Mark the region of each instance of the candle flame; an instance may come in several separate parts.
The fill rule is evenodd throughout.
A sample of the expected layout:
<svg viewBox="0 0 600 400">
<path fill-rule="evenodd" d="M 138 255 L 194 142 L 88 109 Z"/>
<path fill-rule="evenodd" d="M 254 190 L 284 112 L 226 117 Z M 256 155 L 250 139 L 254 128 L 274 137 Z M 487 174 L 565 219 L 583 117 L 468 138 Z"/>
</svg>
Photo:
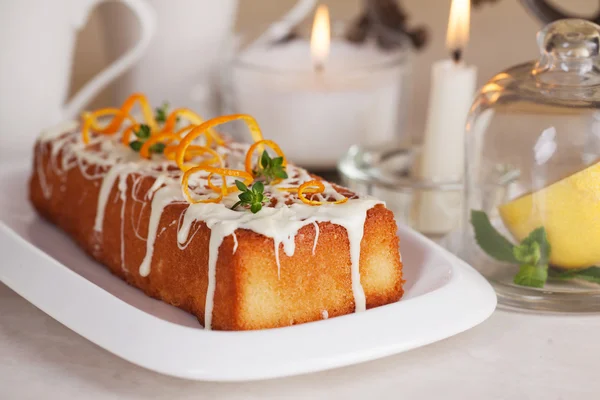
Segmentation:
<svg viewBox="0 0 600 400">
<path fill-rule="evenodd" d="M 310 48 L 314 66 L 318 70 L 322 69 L 325 62 L 329 54 L 330 48 L 330 22 L 328 6 L 323 4 L 318 7 L 314 18 L 311 36 Z"/>
<path fill-rule="evenodd" d="M 447 48 L 452 52 L 455 53 L 455 58 L 460 59 L 460 54 L 467 44 L 469 39 L 470 15 L 470 0 L 452 0 L 449 19 L 446 41 Z"/>
</svg>

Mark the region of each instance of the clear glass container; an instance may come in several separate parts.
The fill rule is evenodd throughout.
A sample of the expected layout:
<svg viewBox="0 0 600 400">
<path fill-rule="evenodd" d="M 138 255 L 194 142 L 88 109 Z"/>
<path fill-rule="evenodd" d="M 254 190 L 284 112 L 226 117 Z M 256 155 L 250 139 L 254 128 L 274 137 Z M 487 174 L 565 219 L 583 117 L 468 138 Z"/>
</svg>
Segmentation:
<svg viewBox="0 0 600 400">
<path fill-rule="evenodd" d="M 496 75 L 478 92 L 467 121 L 465 183 L 466 195 L 462 225 L 461 256 L 482 273 L 495 286 L 501 305 L 543 311 L 583 312 L 600 310 L 600 267 L 600 234 L 600 27 L 590 22 L 576 19 L 566 19 L 549 24 L 538 33 L 537 39 L 541 54 L 539 60 L 515 66 Z"/>
</svg>

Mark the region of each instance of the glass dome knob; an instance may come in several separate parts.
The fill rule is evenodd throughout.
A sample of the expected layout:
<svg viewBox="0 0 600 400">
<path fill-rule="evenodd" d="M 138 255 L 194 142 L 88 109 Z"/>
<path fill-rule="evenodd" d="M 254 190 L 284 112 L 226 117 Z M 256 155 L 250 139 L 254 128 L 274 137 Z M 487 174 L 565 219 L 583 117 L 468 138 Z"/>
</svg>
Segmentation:
<svg viewBox="0 0 600 400">
<path fill-rule="evenodd" d="M 538 33 L 537 39 L 541 55 L 533 74 L 539 76 L 544 82 L 557 84 L 576 85 L 596 84 L 600 83 L 600 76 L 593 67 L 599 65 L 600 45 L 600 26 L 588 21 L 579 19 L 563 19 L 548 25 Z M 568 77 L 565 73 L 574 73 L 574 76 Z"/>
</svg>

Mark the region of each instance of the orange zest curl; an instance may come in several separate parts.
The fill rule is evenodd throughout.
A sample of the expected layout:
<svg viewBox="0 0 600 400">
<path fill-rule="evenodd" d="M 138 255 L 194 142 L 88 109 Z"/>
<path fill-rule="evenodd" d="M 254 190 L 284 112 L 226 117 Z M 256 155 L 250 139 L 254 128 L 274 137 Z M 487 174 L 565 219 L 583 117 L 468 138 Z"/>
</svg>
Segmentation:
<svg viewBox="0 0 600 400">
<path fill-rule="evenodd" d="M 182 177 L 182 189 L 187 201 L 193 204 L 196 203 L 201 203 L 220 202 L 224 195 L 226 195 L 228 190 L 226 183 L 226 176 L 235 177 L 239 177 L 243 179 L 245 184 L 251 184 L 253 177 L 244 171 L 207 166 L 197 166 L 189 168 L 185 171 Z M 189 179 L 192 174 L 202 171 L 209 172 L 208 178 L 207 178 L 209 187 L 219 193 L 219 196 L 206 199 L 194 199 L 189 189 Z M 217 174 L 222 176 L 222 184 L 220 189 L 212 183 L 211 180 L 213 174 Z"/>
<path fill-rule="evenodd" d="M 131 134 L 135 131 L 136 131 L 140 128 L 140 124 L 136 123 L 127 127 L 124 131 L 122 135 L 121 141 L 125 146 L 129 146 L 131 139 Z"/>
<path fill-rule="evenodd" d="M 252 168 L 252 157 L 256 149 L 260 146 L 266 145 L 273 149 L 277 154 L 279 156 L 283 158 L 282 166 L 285 167 L 287 164 L 287 160 L 284 153 L 279 146 L 275 142 L 271 140 L 262 139 L 258 141 L 251 145 L 246 154 L 245 163 L 245 170 L 250 174 L 254 174 L 254 170 Z M 260 167 L 260 156 L 258 164 Z"/>
<path fill-rule="evenodd" d="M 309 199 L 305 196 L 305 192 L 313 194 L 319 193 L 323 193 L 325 189 L 324 185 L 321 181 L 317 180 L 312 180 L 304 183 L 299 186 L 297 191 L 298 197 L 303 203 L 310 205 L 317 206 L 325 204 L 339 204 L 344 203 L 349 200 L 347 197 L 333 202 L 313 200 Z"/>
<path fill-rule="evenodd" d="M 88 144 L 90 139 L 90 130 L 103 134 L 112 134 L 116 132 L 109 129 L 112 122 L 104 127 L 100 127 L 97 122 L 97 118 L 105 116 L 112 115 L 116 118 L 120 118 L 122 121 L 126 119 L 132 123 L 132 126 L 139 126 L 136 120 L 126 111 L 116 108 L 104 108 L 96 111 L 83 113 L 82 117 L 83 121 L 82 134 L 83 143 Z"/>
<path fill-rule="evenodd" d="M 120 108 L 121 113 L 129 114 L 136 102 L 139 102 L 146 124 L 150 126 L 152 132 L 157 130 L 157 124 L 155 120 L 153 111 L 145 95 L 138 93 L 134 93 L 126 99 Z M 114 133 L 118 131 L 124 121 L 123 116 L 117 115 L 105 129 L 102 133 Z"/>
<path fill-rule="evenodd" d="M 196 138 L 202 135 L 209 135 L 209 130 L 214 127 L 235 120 L 243 120 L 248 125 L 249 129 L 254 137 L 259 137 L 262 141 L 262 134 L 256 120 L 251 116 L 243 114 L 233 114 L 235 115 L 230 115 L 213 118 L 195 127 L 181 140 L 176 153 L 175 160 L 178 166 L 183 171 L 185 171 L 191 167 L 184 164 L 184 156 L 187 149 Z"/>
<path fill-rule="evenodd" d="M 155 144 L 160 142 L 164 142 L 169 143 L 173 141 L 177 141 L 181 139 L 176 133 L 165 132 L 160 134 L 152 135 L 149 139 L 145 141 L 140 149 L 140 156 L 149 159 L 151 155 L 150 152 L 150 148 Z"/>
<path fill-rule="evenodd" d="M 186 120 L 191 124 L 177 132 L 181 134 L 184 132 L 189 131 L 195 125 L 199 125 L 205 122 L 203 118 L 188 108 L 179 108 L 171 112 L 167 118 L 163 127 L 163 132 L 172 131 L 176 128 L 178 117 Z M 207 146 L 210 146 L 213 139 L 218 145 L 223 145 L 224 142 L 220 135 L 212 129 L 207 129 Z"/>
<path fill-rule="evenodd" d="M 208 153 L 214 157 L 203 161 L 200 165 L 210 165 L 215 164 L 220 162 L 221 158 L 219 154 L 212 149 L 203 146 L 195 145 L 190 145 L 187 149 L 185 156 L 185 161 L 189 161 L 198 156 Z M 170 145 L 164 148 L 163 154 L 166 158 L 174 161 L 178 145 Z"/>
<path fill-rule="evenodd" d="M 243 171 L 239 170 L 228 169 L 220 168 L 215 168 L 215 170 L 221 170 L 225 172 L 219 172 L 223 178 L 223 183 L 220 189 L 211 182 L 212 172 L 209 176 L 207 180 L 210 188 L 215 191 L 221 190 L 224 195 L 237 191 L 238 191 L 237 187 L 234 185 L 228 187 L 225 180 L 225 176 L 236 177 L 242 178 L 245 185 L 250 185 L 254 180 L 252 176 Z"/>
</svg>

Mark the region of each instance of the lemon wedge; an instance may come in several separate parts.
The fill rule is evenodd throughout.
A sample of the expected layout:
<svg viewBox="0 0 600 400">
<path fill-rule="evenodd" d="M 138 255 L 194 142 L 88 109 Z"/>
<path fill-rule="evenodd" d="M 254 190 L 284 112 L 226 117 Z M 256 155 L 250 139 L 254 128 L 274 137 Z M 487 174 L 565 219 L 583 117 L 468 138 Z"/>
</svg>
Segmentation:
<svg viewBox="0 0 600 400">
<path fill-rule="evenodd" d="M 508 229 L 517 240 L 521 241 L 533 230 L 542 226 L 546 229 L 551 248 L 550 265 L 566 269 L 583 268 L 600 263 L 600 162 L 588 167 L 535 192 L 520 197 L 500 206 L 499 211 L 501 218 Z"/>
</svg>

